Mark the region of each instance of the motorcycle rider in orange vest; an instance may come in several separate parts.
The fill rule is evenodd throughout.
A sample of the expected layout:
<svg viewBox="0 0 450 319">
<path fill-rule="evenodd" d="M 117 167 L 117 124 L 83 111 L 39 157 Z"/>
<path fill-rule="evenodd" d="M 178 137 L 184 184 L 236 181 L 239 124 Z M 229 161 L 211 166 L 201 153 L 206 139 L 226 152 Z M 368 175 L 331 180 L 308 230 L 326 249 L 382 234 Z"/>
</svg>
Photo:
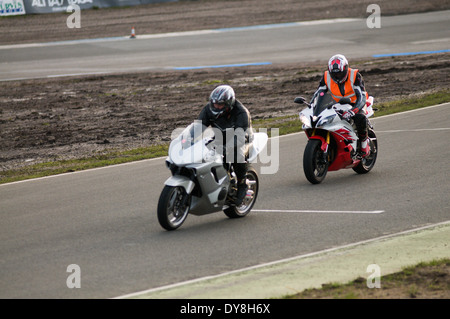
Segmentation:
<svg viewBox="0 0 450 319">
<path fill-rule="evenodd" d="M 370 154 L 370 149 L 368 141 L 368 122 L 366 117 L 364 107 L 369 96 L 365 91 L 364 82 L 362 76 L 357 69 L 353 69 L 349 68 L 347 60 L 344 55 L 338 54 L 331 57 L 328 62 L 328 70 L 324 74 L 316 91 L 311 101 L 312 104 L 316 97 L 328 91 L 334 100 L 337 102 L 344 97 L 350 98 L 353 109 L 343 114 L 343 117 L 347 119 L 353 118 L 359 138 L 360 144 L 359 151 L 363 158 Z"/>
</svg>

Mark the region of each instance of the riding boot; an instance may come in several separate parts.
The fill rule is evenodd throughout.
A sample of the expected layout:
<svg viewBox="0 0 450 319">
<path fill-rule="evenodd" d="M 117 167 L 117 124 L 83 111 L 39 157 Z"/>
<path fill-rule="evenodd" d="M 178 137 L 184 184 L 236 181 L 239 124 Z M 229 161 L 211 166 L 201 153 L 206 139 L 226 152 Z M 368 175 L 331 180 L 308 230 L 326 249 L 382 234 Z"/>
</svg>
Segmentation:
<svg viewBox="0 0 450 319">
<path fill-rule="evenodd" d="M 238 181 L 237 192 L 237 194 L 235 202 L 236 207 L 237 206 L 241 205 L 246 195 L 248 190 L 248 186 L 246 182 L 246 179 L 242 179 L 244 180 Z"/>
<path fill-rule="evenodd" d="M 234 167 L 238 182 L 237 189 L 237 194 L 235 203 L 236 205 L 237 206 L 241 205 L 247 193 L 248 187 L 246 180 L 247 167 L 246 163 L 236 163 L 235 162 Z"/>
<path fill-rule="evenodd" d="M 359 142 L 360 140 L 359 147 L 359 152 L 363 158 L 370 154 L 370 147 L 368 141 L 368 124 L 366 116 L 361 112 L 354 116 L 354 119 L 356 127 L 358 134 Z"/>
<path fill-rule="evenodd" d="M 362 157 L 366 157 L 370 154 L 370 150 L 369 141 L 368 137 L 367 137 L 361 141 L 360 152 Z"/>
</svg>

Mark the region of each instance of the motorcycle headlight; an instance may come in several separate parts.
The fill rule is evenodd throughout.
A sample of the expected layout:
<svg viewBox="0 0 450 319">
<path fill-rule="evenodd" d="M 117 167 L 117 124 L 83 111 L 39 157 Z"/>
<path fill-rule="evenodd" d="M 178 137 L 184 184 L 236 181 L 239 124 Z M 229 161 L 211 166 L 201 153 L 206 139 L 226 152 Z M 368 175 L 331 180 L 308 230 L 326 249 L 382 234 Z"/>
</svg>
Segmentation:
<svg viewBox="0 0 450 319">
<path fill-rule="evenodd" d="M 305 115 L 300 113 L 300 119 L 303 124 L 304 127 L 311 127 L 311 122 L 309 117 Z"/>
<path fill-rule="evenodd" d="M 327 123 L 331 123 L 336 115 L 337 114 L 333 114 L 324 118 L 319 121 L 318 126 L 321 126 Z"/>
</svg>

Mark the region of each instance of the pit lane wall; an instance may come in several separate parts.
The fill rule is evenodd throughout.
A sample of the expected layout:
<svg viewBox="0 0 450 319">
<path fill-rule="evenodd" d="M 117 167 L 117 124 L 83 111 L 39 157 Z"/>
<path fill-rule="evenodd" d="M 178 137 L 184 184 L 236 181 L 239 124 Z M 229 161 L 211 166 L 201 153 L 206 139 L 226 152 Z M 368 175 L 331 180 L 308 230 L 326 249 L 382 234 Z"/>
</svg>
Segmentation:
<svg viewBox="0 0 450 319">
<path fill-rule="evenodd" d="M 0 0 L 0 16 L 27 14 L 38 14 L 58 12 L 65 12 L 70 5 L 78 5 L 80 9 L 101 8 L 125 6 L 131 6 L 154 3 L 165 2 L 173 2 L 179 0 Z"/>
</svg>

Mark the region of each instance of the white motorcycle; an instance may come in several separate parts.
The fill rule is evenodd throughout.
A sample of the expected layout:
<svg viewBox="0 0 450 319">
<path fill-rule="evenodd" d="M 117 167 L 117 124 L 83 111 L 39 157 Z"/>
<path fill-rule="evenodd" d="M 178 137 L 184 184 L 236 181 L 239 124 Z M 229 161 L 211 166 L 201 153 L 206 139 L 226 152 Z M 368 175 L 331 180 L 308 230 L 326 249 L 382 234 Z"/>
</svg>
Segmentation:
<svg viewBox="0 0 450 319">
<path fill-rule="evenodd" d="M 334 171 L 347 168 L 351 168 L 359 174 L 363 174 L 367 173 L 374 167 L 378 153 L 378 142 L 372 125 L 368 118 L 368 132 L 370 151 L 369 157 L 361 157 L 357 150 L 359 141 L 353 120 L 346 120 L 343 115 L 352 108 L 349 98 L 343 98 L 337 103 L 328 93 L 316 99 L 312 106 L 302 97 L 295 98 L 294 102 L 300 104 L 306 104 L 308 107 L 302 110 L 299 114 L 300 119 L 303 124 L 302 127 L 308 138 L 308 142 L 305 148 L 303 159 L 303 165 L 304 173 L 309 182 L 313 184 L 321 183 L 324 179 L 328 171 Z M 370 96 L 364 108 L 364 111 L 367 118 L 371 117 L 374 113 L 373 104 L 373 97 Z"/>
<path fill-rule="evenodd" d="M 203 131 L 201 122 L 196 121 L 189 126 L 176 138 L 170 143 L 166 165 L 173 175 L 166 180 L 158 202 L 157 214 L 160 225 L 167 230 L 174 230 L 181 226 L 186 219 L 189 213 L 197 216 L 223 211 L 230 218 L 237 218 L 246 216 L 251 210 L 255 203 L 258 194 L 259 184 L 257 172 L 250 164 L 255 161 L 258 155 L 266 146 L 269 137 L 264 133 L 254 133 L 252 142 L 246 144 L 247 148 L 245 159 L 249 164 L 246 179 L 248 190 L 242 204 L 238 206 L 233 205 L 237 194 L 237 179 L 232 165 L 224 162 L 223 150 L 215 142 L 214 131 L 210 128 Z"/>
</svg>

